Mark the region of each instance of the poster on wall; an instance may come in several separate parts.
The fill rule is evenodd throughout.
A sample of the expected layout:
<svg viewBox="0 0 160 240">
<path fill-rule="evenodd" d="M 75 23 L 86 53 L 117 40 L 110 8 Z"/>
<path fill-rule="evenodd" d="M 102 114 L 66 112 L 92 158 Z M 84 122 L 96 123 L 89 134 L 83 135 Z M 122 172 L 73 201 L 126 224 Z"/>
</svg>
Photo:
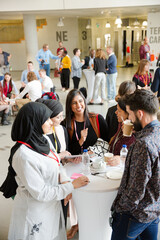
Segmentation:
<svg viewBox="0 0 160 240">
<path fill-rule="evenodd" d="M 160 21 L 159 23 L 160 16 L 160 12 L 156 12 L 158 13 L 149 13 L 148 16 L 148 23 L 147 32 L 147 36 L 149 40 L 150 49 L 150 53 L 153 54 L 155 59 L 154 59 L 155 61 L 158 56 L 159 56 L 160 52 Z"/>
</svg>

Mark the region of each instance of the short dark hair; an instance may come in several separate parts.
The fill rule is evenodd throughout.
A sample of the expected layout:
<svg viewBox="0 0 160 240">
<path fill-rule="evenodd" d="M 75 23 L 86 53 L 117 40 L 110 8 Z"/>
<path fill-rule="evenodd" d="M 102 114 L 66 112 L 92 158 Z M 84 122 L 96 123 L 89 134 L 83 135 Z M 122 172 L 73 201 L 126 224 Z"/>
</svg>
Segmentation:
<svg viewBox="0 0 160 240">
<path fill-rule="evenodd" d="M 75 48 L 73 51 L 74 56 L 76 53 L 79 49 L 80 48 Z"/>
<path fill-rule="evenodd" d="M 33 66 L 33 62 L 32 61 L 28 61 L 27 65 L 28 64 L 32 64 Z"/>
<path fill-rule="evenodd" d="M 74 89 L 73 89 L 68 93 L 66 101 L 66 127 L 67 129 L 71 129 L 71 121 L 74 116 L 74 112 L 73 114 L 71 106 L 72 102 L 72 101 L 75 96 L 79 95 L 83 98 L 85 105 L 84 118 L 86 122 L 88 118 L 88 110 L 86 102 L 86 100 L 83 94 L 80 90 Z"/>
<path fill-rule="evenodd" d="M 64 54 L 68 55 L 66 54 L 68 54 L 67 50 L 64 50 Z"/>
<path fill-rule="evenodd" d="M 125 99 L 125 104 L 129 106 L 131 110 L 132 111 L 137 112 L 138 110 L 142 110 L 149 114 L 153 115 L 157 113 L 159 109 L 159 104 L 158 99 L 150 90 L 146 90 L 142 89 L 141 90 L 137 89 L 134 93 L 126 96 Z"/>
</svg>

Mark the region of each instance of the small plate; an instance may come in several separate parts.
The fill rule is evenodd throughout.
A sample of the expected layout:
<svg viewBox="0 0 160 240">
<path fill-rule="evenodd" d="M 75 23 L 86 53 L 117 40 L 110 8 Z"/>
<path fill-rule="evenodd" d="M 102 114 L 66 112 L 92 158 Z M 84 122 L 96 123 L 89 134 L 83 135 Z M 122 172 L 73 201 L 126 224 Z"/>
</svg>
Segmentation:
<svg viewBox="0 0 160 240">
<path fill-rule="evenodd" d="M 106 174 L 107 178 L 115 180 L 120 180 L 122 178 L 123 174 L 123 172 L 121 171 L 108 171 Z"/>
</svg>

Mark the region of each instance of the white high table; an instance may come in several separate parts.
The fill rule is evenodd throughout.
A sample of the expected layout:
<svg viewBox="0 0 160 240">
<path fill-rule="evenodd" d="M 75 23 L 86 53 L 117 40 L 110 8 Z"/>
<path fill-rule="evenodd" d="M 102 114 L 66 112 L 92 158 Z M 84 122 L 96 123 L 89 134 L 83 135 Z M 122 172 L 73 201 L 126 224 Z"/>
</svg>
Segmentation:
<svg viewBox="0 0 160 240">
<path fill-rule="evenodd" d="M 83 72 L 85 76 L 87 83 L 87 103 L 91 100 L 93 96 L 93 92 L 95 79 L 95 71 L 92 69 L 84 69 Z"/>
<path fill-rule="evenodd" d="M 73 193 L 73 198 L 75 206 L 77 212 L 79 228 L 79 240 L 111 240 L 111 233 L 112 229 L 109 225 L 110 209 L 113 202 L 116 196 L 118 188 L 120 184 L 120 180 L 111 180 L 106 178 L 102 173 L 101 175 L 97 176 L 90 175 L 89 178 L 90 182 L 87 186 L 76 189 Z M 74 173 L 80 173 L 82 169 L 81 162 L 80 164 L 70 164 L 65 166 L 67 174 L 70 176 Z"/>
</svg>

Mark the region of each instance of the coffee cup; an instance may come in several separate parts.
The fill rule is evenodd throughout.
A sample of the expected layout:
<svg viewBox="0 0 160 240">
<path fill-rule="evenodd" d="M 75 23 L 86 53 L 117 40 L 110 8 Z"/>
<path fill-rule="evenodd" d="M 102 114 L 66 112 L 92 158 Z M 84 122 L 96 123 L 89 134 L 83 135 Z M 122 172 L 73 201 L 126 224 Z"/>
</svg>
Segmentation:
<svg viewBox="0 0 160 240">
<path fill-rule="evenodd" d="M 113 153 L 105 153 L 104 155 L 104 159 L 107 164 L 108 162 L 114 155 Z"/>
<path fill-rule="evenodd" d="M 98 169 L 103 167 L 104 165 L 105 167 L 104 161 L 103 163 L 102 159 L 95 159 L 93 163 L 92 161 L 92 164 L 93 168 Z"/>
<path fill-rule="evenodd" d="M 130 120 L 125 120 L 123 123 L 123 136 L 130 137 L 132 135 L 133 125 Z"/>
</svg>

